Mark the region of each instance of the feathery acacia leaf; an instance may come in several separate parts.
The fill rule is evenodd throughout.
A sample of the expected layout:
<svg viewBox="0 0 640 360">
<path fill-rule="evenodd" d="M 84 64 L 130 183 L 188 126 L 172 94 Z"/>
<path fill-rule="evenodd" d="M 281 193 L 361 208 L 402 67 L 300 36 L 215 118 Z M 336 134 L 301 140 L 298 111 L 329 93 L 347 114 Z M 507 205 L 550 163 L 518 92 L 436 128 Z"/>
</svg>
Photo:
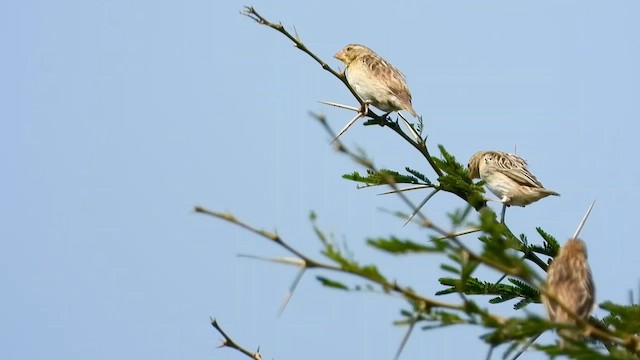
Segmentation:
<svg viewBox="0 0 640 360">
<path fill-rule="evenodd" d="M 415 170 L 408 167 L 405 167 L 405 170 L 411 174 L 416 178 L 422 181 L 426 184 L 431 184 L 431 181 L 423 174 Z"/>
<path fill-rule="evenodd" d="M 545 243 L 544 242 L 544 247 L 548 252 L 550 256 L 554 257 L 556 256 L 560 246 L 557 240 L 553 236 L 546 232 L 540 227 L 536 227 L 536 230 L 538 233 L 543 239 Z"/>
<path fill-rule="evenodd" d="M 640 305 L 621 305 L 608 301 L 601 304 L 599 307 L 610 312 L 610 313 L 601 320 L 606 326 L 610 326 L 617 330 L 632 334 L 636 334 L 640 333 Z"/>
<path fill-rule="evenodd" d="M 381 185 L 397 183 L 416 184 L 421 184 L 417 177 L 407 175 L 403 175 L 395 171 L 386 169 L 382 169 L 378 171 L 368 170 L 366 176 L 362 176 L 356 171 L 350 174 L 345 174 L 341 176 L 345 179 L 367 184 L 365 185 Z"/>
<path fill-rule="evenodd" d="M 388 238 L 383 238 L 367 239 L 367 243 L 373 247 L 383 251 L 395 254 L 422 253 L 442 252 L 443 251 L 442 247 L 437 245 L 433 246 L 428 246 L 417 243 L 410 240 L 402 240 L 395 237 Z"/>
<path fill-rule="evenodd" d="M 350 291 L 350 288 L 342 283 L 322 276 L 316 276 L 316 279 L 321 282 L 324 286 L 342 290 Z"/>
<path fill-rule="evenodd" d="M 438 145 L 442 158 L 433 156 L 432 159 L 436 166 L 443 171 L 443 175 L 438 178 L 440 188 L 445 191 L 453 193 L 467 200 L 474 208 L 479 209 L 486 205 L 483 195 L 484 191 L 483 187 L 474 183 L 469 177 L 466 168 L 456 160 L 454 156 L 447 152 L 443 145 Z"/>
</svg>

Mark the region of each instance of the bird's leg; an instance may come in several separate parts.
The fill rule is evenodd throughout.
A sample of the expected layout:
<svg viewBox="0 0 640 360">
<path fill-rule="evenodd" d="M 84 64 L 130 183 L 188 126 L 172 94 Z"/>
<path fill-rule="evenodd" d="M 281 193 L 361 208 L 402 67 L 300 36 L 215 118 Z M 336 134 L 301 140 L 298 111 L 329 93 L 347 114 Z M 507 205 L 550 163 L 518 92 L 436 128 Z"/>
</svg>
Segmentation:
<svg viewBox="0 0 640 360">
<path fill-rule="evenodd" d="M 361 117 L 367 116 L 369 110 L 369 106 L 370 102 L 368 101 L 363 101 L 362 105 L 361 103 L 360 114 L 363 116 Z"/>
<path fill-rule="evenodd" d="M 506 209 L 508 205 L 507 204 L 503 202 L 503 205 L 501 215 L 501 219 L 500 223 L 503 224 L 504 224 L 505 219 Z"/>
<path fill-rule="evenodd" d="M 503 204 L 503 206 L 501 214 L 501 224 L 504 224 L 506 209 L 509 205 L 510 207 L 511 198 L 505 195 L 504 195 L 501 200 L 501 201 Z"/>
</svg>

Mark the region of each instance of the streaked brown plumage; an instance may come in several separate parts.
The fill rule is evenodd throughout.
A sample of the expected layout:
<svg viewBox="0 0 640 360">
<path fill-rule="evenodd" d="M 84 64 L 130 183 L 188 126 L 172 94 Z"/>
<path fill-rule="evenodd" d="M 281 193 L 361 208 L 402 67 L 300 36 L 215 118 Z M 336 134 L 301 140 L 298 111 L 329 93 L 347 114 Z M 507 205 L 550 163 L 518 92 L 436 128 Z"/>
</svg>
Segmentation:
<svg viewBox="0 0 640 360">
<path fill-rule="evenodd" d="M 528 169 L 526 160 L 516 155 L 498 151 L 478 151 L 470 159 L 468 163 L 469 176 L 472 178 L 480 178 L 485 181 L 487 186 L 491 192 L 498 196 L 501 202 L 506 205 L 525 206 L 550 195 L 559 196 L 557 192 L 546 189 Z"/>
<path fill-rule="evenodd" d="M 404 75 L 396 68 L 373 51 L 365 46 L 357 44 L 349 44 L 333 56 L 344 63 L 346 67 L 346 78 L 353 89 L 366 104 L 370 104 L 387 113 L 406 109 L 414 118 L 418 116 L 412 105 L 412 97 L 406 83 Z"/>
<path fill-rule="evenodd" d="M 593 308 L 595 299 L 595 288 L 590 268 L 587 259 L 586 244 L 578 238 L 574 238 L 567 241 L 561 248 L 548 269 L 546 283 L 546 291 L 553 295 L 557 301 L 573 312 L 578 318 L 587 320 Z M 548 313 L 550 320 L 559 323 L 574 324 L 575 320 L 555 302 L 542 293 L 541 299 Z M 570 334 L 561 333 L 566 336 Z"/>
</svg>

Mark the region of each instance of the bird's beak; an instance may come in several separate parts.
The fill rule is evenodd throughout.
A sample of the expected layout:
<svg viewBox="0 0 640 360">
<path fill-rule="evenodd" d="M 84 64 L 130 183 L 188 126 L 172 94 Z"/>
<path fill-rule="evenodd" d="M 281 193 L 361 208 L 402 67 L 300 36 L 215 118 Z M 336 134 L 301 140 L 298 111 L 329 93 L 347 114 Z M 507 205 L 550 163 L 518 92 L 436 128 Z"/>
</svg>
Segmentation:
<svg viewBox="0 0 640 360">
<path fill-rule="evenodd" d="M 339 59 L 337 60 L 344 61 L 345 59 L 345 55 L 343 51 L 342 50 L 340 51 L 334 55 L 334 58 Z"/>
</svg>

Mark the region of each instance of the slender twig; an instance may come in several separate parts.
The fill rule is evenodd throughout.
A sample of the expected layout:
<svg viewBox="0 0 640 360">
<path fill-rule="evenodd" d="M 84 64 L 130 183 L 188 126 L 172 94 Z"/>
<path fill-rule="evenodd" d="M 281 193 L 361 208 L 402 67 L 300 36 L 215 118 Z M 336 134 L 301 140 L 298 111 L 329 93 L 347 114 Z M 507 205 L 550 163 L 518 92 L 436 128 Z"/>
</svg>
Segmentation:
<svg viewBox="0 0 640 360">
<path fill-rule="evenodd" d="M 329 72 L 337 78 L 348 88 L 351 93 L 358 101 L 362 105 L 364 104 L 363 100 L 359 97 L 355 91 L 348 82 L 344 73 L 335 70 L 308 48 L 305 44 L 300 41 L 299 36 L 295 36 L 288 32 L 281 23 L 274 23 L 269 21 L 261 15 L 252 6 L 246 6 L 242 14 L 254 20 L 259 24 L 264 25 L 281 33 L 294 43 L 294 46 L 304 52 L 318 63 L 325 70 Z M 402 131 L 396 122 L 390 121 L 377 114 L 368 107 L 365 116 L 372 118 L 374 122 L 382 125 L 386 125 L 400 135 L 422 154 L 439 177 L 443 175 L 442 171 L 439 169 L 433 160 L 424 142 L 418 142 Z"/>
<path fill-rule="evenodd" d="M 431 184 L 418 184 L 420 185 L 410 186 L 412 187 L 403 188 L 396 190 L 391 190 L 383 192 L 377 195 L 383 195 L 394 194 L 400 192 L 410 191 L 423 189 L 428 188 L 432 188 L 436 187 L 435 185 Z M 378 186 L 381 184 L 374 184 L 370 186 Z"/>
<path fill-rule="evenodd" d="M 223 337 L 222 343 L 219 347 L 228 347 L 236 350 L 242 353 L 248 357 L 255 360 L 262 360 L 262 356 L 259 352 L 259 348 L 254 352 L 249 351 L 239 345 L 230 338 L 222 329 L 214 318 L 210 318 L 211 324 Z"/>
<path fill-rule="evenodd" d="M 538 337 L 542 335 L 543 332 L 541 332 L 536 335 L 530 338 L 528 342 L 517 352 L 511 360 L 515 360 L 522 354 L 536 341 Z"/>
<path fill-rule="evenodd" d="M 440 191 L 440 188 L 434 188 L 429 194 L 421 203 L 417 205 L 415 210 L 414 211 L 404 224 L 403 226 L 406 226 L 414 217 L 429 200 L 439 191 Z"/>
<path fill-rule="evenodd" d="M 216 217 L 233 223 L 245 229 L 255 233 L 264 237 L 277 243 L 293 254 L 297 256 L 306 262 L 311 262 L 302 254 L 282 241 L 278 234 L 255 228 L 243 222 L 237 220 L 232 214 L 228 213 L 219 212 L 206 209 L 200 206 L 195 206 L 194 211 L 198 213 L 202 213 Z"/>
<path fill-rule="evenodd" d="M 416 323 L 417 323 L 420 318 L 420 312 L 415 312 L 411 317 L 409 325 L 405 334 L 403 337 L 394 357 L 394 360 L 398 360 L 408 341 L 410 336 L 415 328 Z"/>
<path fill-rule="evenodd" d="M 246 6 L 242 14 L 252 19 L 258 23 L 271 28 L 281 33 L 294 43 L 294 46 L 305 53 L 317 62 L 325 70 L 329 72 L 341 81 L 349 90 L 355 98 L 359 101 L 360 105 L 363 105 L 364 103 L 347 81 L 346 77 L 343 72 L 339 72 L 335 70 L 324 61 L 321 59 L 314 53 L 308 49 L 306 45 L 301 42 L 298 36 L 294 36 L 287 31 L 281 23 L 272 23 L 262 16 L 251 6 Z M 382 118 L 373 112 L 373 111 L 369 110 L 366 115 L 366 116 Z"/>
<path fill-rule="evenodd" d="M 361 164 L 370 170 L 377 173 L 379 172 L 372 162 L 362 156 L 355 153 L 338 140 L 336 143 L 337 150 L 345 154 L 357 163 Z M 408 205 L 411 209 L 415 210 L 416 208 L 407 196 L 401 192 L 397 185 L 393 180 L 393 178 L 389 176 L 389 181 L 386 183 L 396 192 L 403 202 Z M 333 131 L 323 115 L 312 113 L 309 114 L 320 122 L 323 127 L 329 134 L 333 134 Z M 421 219 L 423 223 L 429 223 L 429 221 L 422 213 L 418 212 L 417 214 Z"/>
<path fill-rule="evenodd" d="M 280 238 L 276 243 L 289 251 L 294 253 L 306 262 L 308 269 L 314 268 L 339 272 L 356 276 L 377 284 L 384 288 L 403 295 L 406 299 L 424 303 L 427 308 L 443 308 L 461 311 L 465 311 L 465 306 L 461 305 L 438 301 L 421 295 L 414 292 L 411 288 L 400 285 L 396 282 L 390 282 L 367 273 L 360 272 L 356 269 L 342 267 L 313 260 L 294 249 Z M 272 233 L 259 229 L 253 227 L 237 219 L 233 215 L 226 213 L 222 213 L 198 207 L 196 212 L 216 217 L 241 227 L 270 240 L 273 240 Z M 496 321 L 503 321 L 502 318 L 496 315 L 490 315 L 490 317 Z"/>
<path fill-rule="evenodd" d="M 492 356 L 493 352 L 494 348 L 495 350 L 495 345 L 491 345 L 487 354 L 486 358 L 484 359 L 489 360 L 490 360 Z"/>
<path fill-rule="evenodd" d="M 438 237 L 431 240 L 431 241 L 442 240 L 451 239 L 449 238 L 461 236 L 473 233 L 479 232 L 482 230 L 478 228 L 471 228 L 469 229 L 453 233 L 450 233 L 444 236 Z"/>
</svg>

